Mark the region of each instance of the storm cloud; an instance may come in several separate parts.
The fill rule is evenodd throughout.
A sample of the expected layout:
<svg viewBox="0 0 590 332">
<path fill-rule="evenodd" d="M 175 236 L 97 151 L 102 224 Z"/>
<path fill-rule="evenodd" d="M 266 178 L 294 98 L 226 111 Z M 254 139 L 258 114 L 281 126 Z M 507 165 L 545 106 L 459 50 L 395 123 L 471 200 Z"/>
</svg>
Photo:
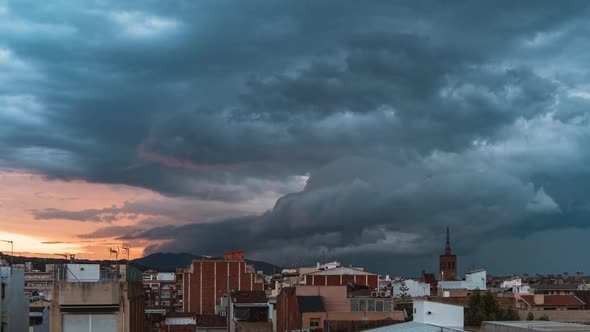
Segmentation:
<svg viewBox="0 0 590 332">
<path fill-rule="evenodd" d="M 496 242 L 511 248 L 525 248 L 554 231 L 562 240 L 574 230 L 587 231 L 590 212 L 586 189 L 590 183 L 590 125 L 588 111 L 590 105 L 588 21 L 589 4 L 584 1 L 563 1 L 558 3 L 438 1 L 375 2 L 337 1 L 223 1 L 122 3 L 114 1 L 90 2 L 62 1 L 49 6 L 23 0 L 0 3 L 0 168 L 23 169 L 53 178 L 142 187 L 166 196 L 163 200 L 129 202 L 119 206 L 70 211 L 51 208 L 30 211 L 38 221 L 71 220 L 113 223 L 106 228 L 81 237 L 153 240 L 146 253 L 164 250 L 216 255 L 227 249 L 245 249 L 249 256 L 282 264 L 313 262 L 322 254 L 383 272 L 415 273 L 436 267 L 435 257 L 442 250 L 444 228 L 449 224 L 458 253 L 470 258 L 460 263 L 484 266 L 495 258 L 481 252 L 487 243 Z M 136 215 L 138 225 L 116 225 L 120 217 Z M 531 273 L 545 268 L 532 261 L 519 267 Z M 563 260 L 562 270 L 581 268 L 574 258 Z M 147 218 L 156 218 L 158 223 L 140 223 Z M 512 272 L 495 265 L 493 272 Z"/>
</svg>

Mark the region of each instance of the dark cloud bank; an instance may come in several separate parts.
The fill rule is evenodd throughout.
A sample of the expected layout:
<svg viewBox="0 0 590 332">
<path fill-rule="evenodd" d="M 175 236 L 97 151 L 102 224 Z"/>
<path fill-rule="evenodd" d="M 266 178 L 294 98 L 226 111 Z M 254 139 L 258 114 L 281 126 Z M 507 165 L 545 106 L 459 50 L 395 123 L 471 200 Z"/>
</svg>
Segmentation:
<svg viewBox="0 0 590 332">
<path fill-rule="evenodd" d="M 136 202 L 101 210 L 63 211 L 52 209 L 32 212 L 37 219 L 69 219 L 114 224 L 85 237 L 119 236 L 124 239 L 155 240 L 145 251 L 185 251 L 200 254 L 220 254 L 223 250 L 243 248 L 254 258 L 283 263 L 313 262 L 322 255 L 386 273 L 417 273 L 423 268 L 435 270 L 437 256 L 442 249 L 444 228 L 449 224 L 462 269 L 482 265 L 497 273 L 590 270 L 576 253 L 588 251 L 590 203 L 586 193 L 590 180 L 589 72 L 588 5 L 586 1 L 526 2 L 410 1 L 406 2 L 310 1 L 276 2 L 211 1 L 137 4 L 98 2 L 88 6 L 66 1 L 54 6 L 39 6 L 38 2 L 13 1 L 0 9 L 0 69 L 5 75 L 0 76 L 0 167 L 37 171 L 49 177 L 145 187 L 168 196 L 174 209 Z M 281 197 L 272 209 L 260 215 L 242 207 L 269 192 Z M 130 227 L 115 225 L 122 215 L 149 215 L 151 219 Z M 304 190 L 296 179 L 308 176 Z"/>
</svg>

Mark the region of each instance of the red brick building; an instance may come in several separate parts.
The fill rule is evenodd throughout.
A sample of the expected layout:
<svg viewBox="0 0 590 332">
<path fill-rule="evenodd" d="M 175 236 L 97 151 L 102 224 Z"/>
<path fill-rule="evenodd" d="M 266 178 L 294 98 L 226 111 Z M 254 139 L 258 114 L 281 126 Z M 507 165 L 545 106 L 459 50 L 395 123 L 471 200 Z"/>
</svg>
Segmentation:
<svg viewBox="0 0 590 332">
<path fill-rule="evenodd" d="M 305 285 L 312 286 L 344 286 L 348 284 L 351 284 L 367 286 L 371 290 L 376 290 L 379 286 L 379 275 L 367 272 L 352 268 L 344 267 L 338 267 L 325 270 L 321 270 L 309 273 L 304 275 Z"/>
<path fill-rule="evenodd" d="M 228 290 L 227 288 L 229 280 L 230 289 L 233 291 L 245 290 L 252 291 L 256 290 L 260 291 L 264 290 L 264 279 L 263 275 L 257 274 L 253 267 L 245 263 L 243 251 L 227 253 L 223 259 L 216 259 L 194 260 L 191 265 L 184 269 L 180 270 L 177 274 L 179 276 L 178 285 L 179 290 L 182 294 L 182 312 L 193 312 L 200 315 L 208 315 L 219 314 L 222 299 L 227 296 Z"/>
</svg>

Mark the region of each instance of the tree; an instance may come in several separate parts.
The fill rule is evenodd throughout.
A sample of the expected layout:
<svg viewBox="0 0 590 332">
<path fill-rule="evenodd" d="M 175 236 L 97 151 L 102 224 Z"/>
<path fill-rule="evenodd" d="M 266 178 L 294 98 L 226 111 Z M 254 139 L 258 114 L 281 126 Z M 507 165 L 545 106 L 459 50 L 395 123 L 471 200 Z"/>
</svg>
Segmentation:
<svg viewBox="0 0 590 332">
<path fill-rule="evenodd" d="M 483 296 L 479 291 L 475 291 L 470 297 L 468 306 L 465 311 L 464 320 L 465 318 L 465 325 L 470 326 L 480 326 L 482 321 L 489 320 L 520 320 L 518 313 L 511 307 L 504 310 L 500 308 L 496 298 L 491 295 L 491 293 L 487 293 Z"/>
<path fill-rule="evenodd" d="M 526 319 L 528 321 L 532 321 L 534 320 L 534 316 L 532 312 L 529 312 Z"/>
<path fill-rule="evenodd" d="M 405 311 L 405 316 L 407 322 L 413 319 L 413 305 L 411 295 L 408 293 L 409 289 L 404 279 L 401 280 L 400 287 L 400 295 L 398 300 L 396 304 L 396 310 Z"/>
<path fill-rule="evenodd" d="M 547 314 L 545 314 L 543 315 L 537 319 L 540 321 L 550 321 L 550 320 Z"/>
<path fill-rule="evenodd" d="M 520 320 L 520 317 L 517 311 L 511 306 L 509 306 L 503 313 L 503 314 L 500 320 L 512 321 L 516 321 Z"/>
</svg>

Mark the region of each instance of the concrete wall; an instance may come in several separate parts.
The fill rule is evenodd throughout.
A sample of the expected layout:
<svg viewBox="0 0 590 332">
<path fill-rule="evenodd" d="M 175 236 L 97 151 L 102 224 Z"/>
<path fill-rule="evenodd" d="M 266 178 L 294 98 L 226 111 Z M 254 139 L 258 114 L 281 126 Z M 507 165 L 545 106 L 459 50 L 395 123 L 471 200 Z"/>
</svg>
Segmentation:
<svg viewBox="0 0 590 332">
<path fill-rule="evenodd" d="M 93 314 L 91 311 L 79 314 L 73 313 L 62 313 L 60 306 L 65 305 L 94 306 L 92 305 L 119 305 L 118 311 L 112 313 L 116 318 L 116 332 L 126 332 L 143 331 L 144 296 L 142 284 L 139 282 L 126 282 L 112 281 L 110 282 L 56 282 L 54 285 L 54 298 L 50 310 L 50 332 L 62 332 L 64 318 L 67 314 L 66 320 L 84 320 L 84 315 L 88 316 Z"/>
<path fill-rule="evenodd" d="M 326 311 L 335 312 L 351 312 L 351 306 L 349 300 L 348 302 L 347 293 L 347 286 L 297 286 L 296 289 L 297 296 L 322 296 L 324 300 L 324 303 Z"/>
<path fill-rule="evenodd" d="M 24 295 L 24 269 L 20 268 L 14 268 L 2 266 L 0 269 L 0 284 L 2 284 L 4 289 L 4 298 L 0 298 L 0 323 L 6 323 L 7 331 L 13 332 L 24 332 L 28 331 L 29 315 L 28 302 L 28 296 Z"/>
<path fill-rule="evenodd" d="M 535 320 L 544 315 L 547 315 L 551 321 L 563 322 L 578 323 L 590 323 L 590 310 L 518 310 L 518 313 L 521 320 L 526 320 L 529 313 L 533 313 Z"/>
<path fill-rule="evenodd" d="M 446 327 L 462 327 L 464 322 L 464 308 L 460 306 L 451 305 L 440 303 L 421 300 L 415 300 L 413 304 L 414 310 L 413 318 L 416 322 L 441 326 Z"/>
<path fill-rule="evenodd" d="M 119 282 L 112 282 L 65 282 L 55 283 L 54 288 L 59 286 L 58 303 L 61 305 L 79 305 L 92 304 L 94 305 L 119 304 L 121 292 Z"/>
</svg>

